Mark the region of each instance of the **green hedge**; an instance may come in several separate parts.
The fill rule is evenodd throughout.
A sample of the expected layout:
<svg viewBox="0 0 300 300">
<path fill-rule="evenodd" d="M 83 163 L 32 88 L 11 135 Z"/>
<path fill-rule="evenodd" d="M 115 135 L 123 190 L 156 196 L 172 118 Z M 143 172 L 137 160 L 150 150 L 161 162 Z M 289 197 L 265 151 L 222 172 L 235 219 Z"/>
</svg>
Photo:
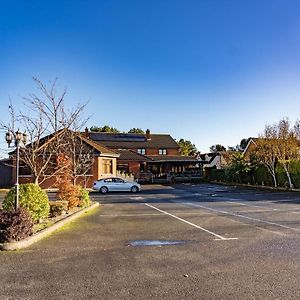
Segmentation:
<svg viewBox="0 0 300 300">
<path fill-rule="evenodd" d="M 37 223 L 42 219 L 48 217 L 49 212 L 50 208 L 47 194 L 38 185 L 31 183 L 26 184 L 19 184 L 19 203 L 20 207 L 26 208 L 29 212 L 33 221 Z M 4 200 L 3 205 L 4 210 L 13 210 L 14 208 L 16 193 L 16 188 L 14 185 L 7 194 Z"/>
<path fill-rule="evenodd" d="M 85 208 L 91 205 L 91 201 L 90 198 L 89 193 L 86 189 L 82 188 L 80 190 L 80 204 L 79 206 L 83 208 Z"/>
<path fill-rule="evenodd" d="M 292 181 L 295 187 L 296 188 L 300 188 L 300 162 L 296 161 L 293 161 L 291 164 L 291 175 Z"/>
<path fill-rule="evenodd" d="M 270 186 L 274 186 L 273 180 L 266 167 L 261 165 L 253 169 L 248 173 L 237 176 L 232 168 L 228 167 L 223 169 L 218 170 L 213 168 L 206 170 L 206 179 L 209 180 L 224 182 L 233 183 L 240 183 Z M 290 171 L 293 184 L 295 188 L 300 188 L 300 161 L 292 161 L 290 167 Z M 279 188 L 280 187 L 288 188 L 288 180 L 282 165 L 278 164 L 276 168 L 276 177 Z"/>
<path fill-rule="evenodd" d="M 266 168 L 267 167 L 260 165 L 262 166 L 258 166 L 257 168 L 254 172 L 254 184 L 261 185 L 272 186 L 274 185 L 273 182 L 272 176 L 271 176 Z"/>
</svg>

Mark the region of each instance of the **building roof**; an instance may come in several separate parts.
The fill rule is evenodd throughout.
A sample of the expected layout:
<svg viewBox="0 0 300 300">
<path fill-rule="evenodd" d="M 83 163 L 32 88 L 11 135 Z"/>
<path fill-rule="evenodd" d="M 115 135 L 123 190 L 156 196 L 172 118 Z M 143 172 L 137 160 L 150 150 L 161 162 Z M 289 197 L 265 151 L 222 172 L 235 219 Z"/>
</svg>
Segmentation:
<svg viewBox="0 0 300 300">
<path fill-rule="evenodd" d="M 172 148 L 177 149 L 180 147 L 173 138 L 168 134 L 150 134 L 150 139 L 147 139 L 146 134 L 114 133 L 91 132 L 87 132 L 90 139 L 105 146 L 111 148 L 117 149 L 144 148 Z"/>
<path fill-rule="evenodd" d="M 187 162 L 202 163 L 196 157 L 192 156 L 182 156 L 178 155 L 176 156 L 158 155 L 154 155 L 156 156 L 151 156 L 151 160 L 154 162 Z"/>
<path fill-rule="evenodd" d="M 213 152 L 209 153 L 199 154 L 198 156 L 203 162 L 208 164 L 212 163 L 214 159 L 218 156 L 220 156 L 222 160 L 222 163 L 223 165 L 227 165 L 231 163 L 234 154 L 241 152 L 239 151 L 219 151 L 217 152 Z"/>
<path fill-rule="evenodd" d="M 119 154 L 116 152 L 104 146 L 89 139 L 83 136 L 78 134 L 79 139 L 80 138 L 86 143 L 95 149 L 102 155 L 106 155 L 115 157 L 119 157 Z"/>
<path fill-rule="evenodd" d="M 210 163 L 214 160 L 216 156 L 220 156 L 222 155 L 218 152 L 213 152 L 209 153 L 199 154 L 198 156 L 200 160 L 201 161 L 209 164 Z M 207 156 L 209 159 L 208 161 L 206 158 Z"/>
<path fill-rule="evenodd" d="M 11 158 L 7 157 L 8 158 L 4 158 L 0 159 L 1 164 L 3 162 L 11 161 Z"/>
<path fill-rule="evenodd" d="M 254 138 L 252 137 L 248 139 L 248 142 L 244 150 L 243 151 L 243 156 L 246 156 L 251 144 L 257 145 L 256 144 L 256 142 L 260 140 L 264 140 L 264 138 Z"/>
<path fill-rule="evenodd" d="M 222 159 L 221 163 L 223 166 L 227 166 L 230 165 L 235 157 L 235 155 L 244 153 L 241 151 L 222 151 L 218 153 L 222 154 L 221 155 L 221 159 Z"/>
<path fill-rule="evenodd" d="M 120 160 L 118 161 L 130 161 L 147 162 L 152 160 L 148 157 L 144 155 L 143 155 L 131 150 L 118 150 L 119 155 L 120 155 L 118 159 Z"/>
<path fill-rule="evenodd" d="M 63 134 L 66 132 L 70 132 L 79 138 L 94 149 L 99 152 L 100 155 L 105 156 L 118 157 L 119 155 L 117 152 L 110 149 L 106 147 L 87 138 L 80 133 L 79 132 L 75 132 L 67 128 L 65 128 L 58 130 L 59 131 L 47 135 L 43 137 L 37 142 L 36 141 L 28 144 L 27 143 L 26 147 L 31 147 L 35 145 L 36 144 L 40 150 L 48 144 L 52 142 L 55 137 L 55 136 Z M 9 152 L 9 155 L 12 155 L 16 150 L 14 149 L 13 151 Z"/>
</svg>

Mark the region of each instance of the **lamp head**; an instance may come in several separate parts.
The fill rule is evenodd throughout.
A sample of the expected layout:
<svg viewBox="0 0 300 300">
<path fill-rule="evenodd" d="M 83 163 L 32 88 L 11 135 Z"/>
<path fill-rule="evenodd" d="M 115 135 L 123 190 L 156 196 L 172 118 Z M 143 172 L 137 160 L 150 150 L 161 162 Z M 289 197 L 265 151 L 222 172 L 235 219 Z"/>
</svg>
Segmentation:
<svg viewBox="0 0 300 300">
<path fill-rule="evenodd" d="M 23 140 L 23 136 L 22 132 L 18 129 L 15 133 L 15 139 L 17 143 L 21 142 Z"/>
<path fill-rule="evenodd" d="M 25 145 L 27 142 L 27 135 L 25 131 L 23 134 L 23 144 Z"/>
<path fill-rule="evenodd" d="M 11 131 L 8 131 L 5 136 L 6 141 L 8 144 L 9 147 L 13 139 L 13 135 Z"/>
</svg>

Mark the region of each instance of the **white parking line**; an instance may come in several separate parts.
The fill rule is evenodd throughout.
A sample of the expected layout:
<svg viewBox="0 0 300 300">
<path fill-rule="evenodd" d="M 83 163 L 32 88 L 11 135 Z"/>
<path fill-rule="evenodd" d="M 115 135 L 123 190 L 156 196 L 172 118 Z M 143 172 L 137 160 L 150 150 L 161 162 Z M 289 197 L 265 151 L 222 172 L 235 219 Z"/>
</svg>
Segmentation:
<svg viewBox="0 0 300 300">
<path fill-rule="evenodd" d="M 151 213 L 153 214 L 148 213 L 144 213 L 138 214 L 138 213 L 136 214 L 101 214 L 98 216 L 103 217 L 136 217 L 153 216 L 157 216 L 161 217 L 163 215 L 160 213 Z M 207 215 L 211 215 L 211 213 L 209 212 L 199 213 L 193 212 L 179 212 L 181 213 L 177 213 L 177 215 L 185 215 L 199 217 L 206 217 Z"/>
<path fill-rule="evenodd" d="M 187 202 L 181 202 L 173 201 L 176 203 L 180 203 L 184 205 L 190 205 L 188 206 L 199 207 L 208 210 L 213 211 L 219 213 L 225 214 L 237 217 L 259 222 L 271 225 L 273 225 L 287 229 L 298 231 L 300 231 L 300 229 L 298 228 L 291 227 L 277 223 L 263 220 L 246 216 L 236 213 L 232 213 L 225 211 L 219 210 L 201 205 L 193 203 Z"/>
<path fill-rule="evenodd" d="M 137 217 L 152 216 L 160 216 L 162 215 L 157 213 L 155 214 L 115 214 L 107 215 L 109 214 L 105 215 L 100 215 L 100 217 Z"/>
<path fill-rule="evenodd" d="M 253 207 L 257 208 L 270 210 L 277 211 L 278 211 L 278 209 L 270 207 L 262 206 L 247 204 L 236 201 L 226 201 L 226 203 L 236 204 L 244 206 Z"/>
<path fill-rule="evenodd" d="M 220 235 L 206 229 L 202 227 L 188 221 L 184 219 L 178 217 L 172 214 L 160 209 L 156 207 L 146 203 L 145 205 L 162 213 L 172 217 L 191 226 L 192 226 L 206 232 L 218 238 L 214 240 L 235 240 L 238 238 L 226 238 Z"/>
<path fill-rule="evenodd" d="M 289 209 L 287 210 L 276 208 L 271 207 L 262 205 L 255 205 L 249 204 L 242 202 L 238 202 L 243 200 L 233 198 L 227 198 L 223 197 L 225 203 L 238 204 L 244 206 L 252 207 L 256 208 L 265 209 L 265 212 L 271 211 L 284 212 L 288 212 L 297 214 L 300 213 L 297 209 L 293 210 Z M 282 200 L 264 200 L 265 204 L 271 204 L 279 202 L 282 202 Z M 290 200 L 286 200 L 284 201 L 288 201 Z M 229 200 L 231 201 L 226 201 Z M 195 195 L 197 195 L 196 193 Z"/>
<path fill-rule="evenodd" d="M 129 197 L 130 200 L 144 200 L 145 198 L 146 197 L 137 196 L 135 197 Z"/>
</svg>

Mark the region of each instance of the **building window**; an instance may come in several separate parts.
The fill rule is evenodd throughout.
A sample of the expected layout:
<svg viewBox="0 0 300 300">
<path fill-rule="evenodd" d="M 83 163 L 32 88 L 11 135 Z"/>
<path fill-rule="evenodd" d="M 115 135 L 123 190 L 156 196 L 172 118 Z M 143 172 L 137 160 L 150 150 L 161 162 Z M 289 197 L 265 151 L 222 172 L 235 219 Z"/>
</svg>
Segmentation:
<svg viewBox="0 0 300 300">
<path fill-rule="evenodd" d="M 146 152 L 145 148 L 141 148 L 137 149 L 137 152 L 142 155 L 145 155 L 146 153 Z"/>
<path fill-rule="evenodd" d="M 104 174 L 113 174 L 112 161 L 113 160 L 107 159 L 103 159 L 102 164 L 103 175 Z"/>
<path fill-rule="evenodd" d="M 159 155 L 167 155 L 167 149 L 159 149 Z"/>
</svg>

